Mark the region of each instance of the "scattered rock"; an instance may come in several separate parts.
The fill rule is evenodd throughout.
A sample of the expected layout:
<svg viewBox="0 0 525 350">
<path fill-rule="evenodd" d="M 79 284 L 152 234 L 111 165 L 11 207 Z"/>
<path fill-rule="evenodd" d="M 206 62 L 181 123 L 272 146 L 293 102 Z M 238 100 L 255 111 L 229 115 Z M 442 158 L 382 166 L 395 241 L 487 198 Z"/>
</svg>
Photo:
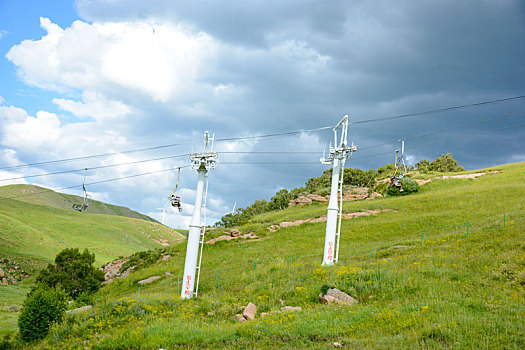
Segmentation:
<svg viewBox="0 0 525 350">
<path fill-rule="evenodd" d="M 458 175 L 447 176 L 449 175 L 442 176 L 443 179 L 454 178 L 465 178 L 472 179 L 485 175 L 485 172 L 480 172 L 482 173 L 475 173 Z"/>
<path fill-rule="evenodd" d="M 5 277 L 5 273 L 0 267 L 0 278 L 1 278 Z"/>
<path fill-rule="evenodd" d="M 163 261 L 167 261 L 171 259 L 172 257 L 168 254 L 169 255 L 165 255 L 159 260 Z"/>
<path fill-rule="evenodd" d="M 334 303 L 335 303 L 335 298 L 331 296 L 327 295 L 323 295 L 322 293 L 320 294 L 319 295 L 319 300 L 321 304 L 324 304 L 328 305 Z"/>
<path fill-rule="evenodd" d="M 313 201 L 318 202 L 328 202 L 328 199 L 325 197 L 321 195 L 317 194 L 307 194 L 309 195 L 305 196 Z"/>
<path fill-rule="evenodd" d="M 420 186 L 421 186 L 432 181 L 432 179 L 426 179 L 428 180 L 420 179 L 412 179 Z"/>
<path fill-rule="evenodd" d="M 279 225 L 272 225 L 266 228 L 268 229 L 268 230 L 272 232 L 276 232 L 280 227 Z"/>
<path fill-rule="evenodd" d="M 300 206 L 313 203 L 312 202 L 312 199 L 311 199 L 306 196 L 301 196 L 297 198 L 290 201 L 288 205 L 289 207 Z"/>
<path fill-rule="evenodd" d="M 204 243 L 210 244 L 214 244 L 216 242 L 225 240 L 228 241 L 237 239 L 241 238 L 254 240 L 260 238 L 252 231 L 249 232 L 249 233 L 235 237 L 231 236 L 231 234 L 229 235 L 222 235 L 216 238 L 210 240 Z"/>
<path fill-rule="evenodd" d="M 232 229 L 230 232 L 230 236 L 233 237 L 237 237 L 241 235 L 241 232 L 237 229 Z"/>
<path fill-rule="evenodd" d="M 381 193 L 377 192 L 372 192 L 368 198 L 365 199 L 368 200 L 374 200 L 372 199 L 383 197 L 383 195 Z"/>
<path fill-rule="evenodd" d="M 105 274 L 104 276 L 106 281 L 102 284 L 109 284 L 115 279 L 123 277 L 119 272 L 122 267 L 129 259 L 125 258 L 122 259 L 118 259 L 108 263 L 101 269 Z"/>
<path fill-rule="evenodd" d="M 13 305 L 11 306 L 7 309 L 11 312 L 17 312 L 19 311 L 19 307 L 17 305 Z"/>
<path fill-rule="evenodd" d="M 285 306 L 281 308 L 282 313 L 283 312 L 293 312 L 302 311 L 302 308 L 298 306 L 297 307 L 291 306 Z"/>
<path fill-rule="evenodd" d="M 206 314 L 209 316 L 214 316 L 215 315 L 213 311 L 212 313 L 211 311 Z"/>
<path fill-rule="evenodd" d="M 7 278 L 4 277 L 3 279 L 2 277 L 1 284 L 6 285 L 8 285 L 8 281 Z"/>
<path fill-rule="evenodd" d="M 241 314 L 237 314 L 234 316 L 232 317 L 237 321 L 241 322 L 245 322 L 246 320 L 246 318 Z"/>
<path fill-rule="evenodd" d="M 138 283 L 142 285 L 150 284 L 151 283 L 161 278 L 161 276 L 152 276 L 148 278 L 137 282 Z"/>
<path fill-rule="evenodd" d="M 283 299 L 279 299 L 280 304 L 283 306 L 284 306 L 285 302 Z"/>
<path fill-rule="evenodd" d="M 369 196 L 369 189 L 366 187 L 356 187 L 349 190 L 347 190 L 343 195 L 343 201 L 351 201 L 364 200 L 368 198 Z"/>
<path fill-rule="evenodd" d="M 170 277 L 174 275 L 168 271 L 166 271 L 165 274 L 166 277 Z"/>
<path fill-rule="evenodd" d="M 263 318 L 271 314 L 269 313 L 264 312 L 262 313 L 261 314 L 261 318 Z"/>
<path fill-rule="evenodd" d="M 283 222 L 278 225 L 270 225 L 267 229 L 273 232 L 280 228 L 284 228 L 294 226 L 298 226 L 304 223 L 312 223 L 325 222 L 327 219 L 326 215 L 321 217 L 312 219 L 307 219 L 292 221 Z M 382 212 L 389 211 L 396 211 L 391 209 L 377 209 L 371 210 L 361 212 L 347 213 L 343 213 L 343 219 L 351 219 L 362 216 L 366 216 L 375 215 Z"/>
<path fill-rule="evenodd" d="M 393 246 L 387 249 L 406 249 L 413 248 L 413 246 L 400 245 L 397 245 Z"/>
<path fill-rule="evenodd" d="M 91 305 L 86 305 L 88 306 L 85 306 L 71 310 L 66 311 L 66 313 L 72 314 L 76 314 L 84 312 L 89 310 L 93 308 L 92 307 Z"/>
<path fill-rule="evenodd" d="M 343 344 L 338 342 L 334 342 L 333 345 L 333 346 L 338 348 L 343 346 Z"/>
<path fill-rule="evenodd" d="M 253 303 L 249 302 L 249 303 L 246 307 L 243 312 L 243 316 L 247 319 L 254 319 L 257 311 L 257 308 Z"/>
<path fill-rule="evenodd" d="M 349 295 L 335 288 L 332 288 L 327 291 L 325 295 L 320 294 L 319 297 L 321 303 L 326 304 L 333 304 L 333 303 L 341 305 L 352 305 L 358 303 L 358 301 Z"/>
</svg>

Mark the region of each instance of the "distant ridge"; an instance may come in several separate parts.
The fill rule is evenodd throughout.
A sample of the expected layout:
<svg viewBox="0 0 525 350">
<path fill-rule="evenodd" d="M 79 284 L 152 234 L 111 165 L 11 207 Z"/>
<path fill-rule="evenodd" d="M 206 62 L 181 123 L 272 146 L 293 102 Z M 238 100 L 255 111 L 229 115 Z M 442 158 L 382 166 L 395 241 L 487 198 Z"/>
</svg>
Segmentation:
<svg viewBox="0 0 525 350">
<path fill-rule="evenodd" d="M 19 184 L 15 185 L 0 186 L 0 197 L 11 197 L 22 196 L 14 199 L 36 205 L 43 205 L 55 208 L 73 210 L 72 207 L 75 203 L 81 204 L 83 199 L 79 196 L 59 193 L 47 188 L 31 185 Z M 140 219 L 158 223 L 158 221 L 144 214 L 132 210 L 126 207 L 113 205 L 90 199 L 89 206 L 85 211 L 86 213 L 112 215 Z"/>
</svg>

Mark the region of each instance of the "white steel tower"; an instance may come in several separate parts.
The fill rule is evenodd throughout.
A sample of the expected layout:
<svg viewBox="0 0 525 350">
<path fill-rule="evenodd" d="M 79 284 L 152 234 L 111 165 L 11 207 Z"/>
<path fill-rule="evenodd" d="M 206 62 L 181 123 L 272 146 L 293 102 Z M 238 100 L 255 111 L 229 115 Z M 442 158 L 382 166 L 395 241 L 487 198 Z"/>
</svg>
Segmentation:
<svg viewBox="0 0 525 350">
<path fill-rule="evenodd" d="M 323 265 L 330 265 L 336 263 L 338 259 L 340 232 L 341 228 L 343 191 L 344 165 L 347 157 L 357 150 L 356 145 L 347 146 L 348 126 L 348 117 L 346 114 L 339 123 L 333 128 L 334 136 L 334 147 L 330 146 L 328 158 L 323 156 L 320 160 L 322 164 L 333 164 L 331 187 L 331 193 L 327 213 L 327 219 L 325 241 L 323 261 Z M 338 143 L 337 131 L 341 127 L 340 136 L 340 142 Z M 338 202 L 338 195 L 340 199 Z"/>
<path fill-rule="evenodd" d="M 208 131 L 205 131 L 204 153 L 192 153 L 190 156 L 192 170 L 198 170 L 198 179 L 195 206 L 188 232 L 187 247 L 183 279 L 183 284 L 181 290 L 181 298 L 191 298 L 197 295 L 198 285 L 198 278 L 200 274 L 202 255 L 202 247 L 204 240 L 205 227 L 202 223 L 201 216 L 201 209 L 205 204 L 205 199 L 203 204 L 204 183 L 208 169 L 215 169 L 216 165 L 217 153 L 212 151 L 214 137 L 210 138 Z M 210 151 L 208 151 L 208 145 L 211 143 Z"/>
</svg>

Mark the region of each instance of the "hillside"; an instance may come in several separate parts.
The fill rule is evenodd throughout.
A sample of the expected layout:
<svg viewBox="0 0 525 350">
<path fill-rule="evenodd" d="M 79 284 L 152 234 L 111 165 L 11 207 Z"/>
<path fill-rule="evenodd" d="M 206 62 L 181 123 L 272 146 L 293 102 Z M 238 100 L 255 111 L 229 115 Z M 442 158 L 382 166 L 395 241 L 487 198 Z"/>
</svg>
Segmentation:
<svg viewBox="0 0 525 350">
<path fill-rule="evenodd" d="M 18 197 L 17 200 L 33 204 L 43 205 L 60 209 L 72 210 L 72 205 L 76 203 L 81 204 L 83 200 L 82 197 L 60 193 L 44 188 L 37 186 L 21 184 L 17 185 L 0 186 L 0 197 Z M 86 213 L 113 215 L 141 219 L 147 221 L 157 222 L 156 220 L 148 216 L 132 210 L 126 207 L 113 205 L 94 200 L 89 200 L 89 206 L 85 211 Z"/>
<path fill-rule="evenodd" d="M 186 239 L 178 232 L 155 222 L 121 216 L 86 213 L 80 213 L 70 209 L 61 209 L 14 200 L 0 200 L 0 266 L 8 275 L 16 280 L 17 286 L 11 279 L 8 286 L 0 285 L 0 319 L 0 336 L 8 330 L 13 330 L 15 326 L 15 315 L 6 313 L 5 307 L 14 304 L 20 304 L 35 279 L 34 273 L 53 260 L 57 253 L 67 247 L 87 248 L 96 254 L 96 264 L 99 266 L 120 256 L 127 256 L 138 251 L 157 248 L 166 248 L 167 244 L 175 244 Z"/>
<path fill-rule="evenodd" d="M 178 296 L 184 260 L 185 244 L 179 243 L 170 248 L 172 259 L 140 270 L 101 289 L 96 296 L 98 301 L 90 311 L 68 317 L 64 324 L 56 326 L 44 342 L 45 347 L 60 348 L 75 346 L 118 349 L 131 348 L 333 348 L 336 342 L 348 348 L 520 348 L 525 348 L 523 316 L 525 312 L 525 212 L 523 205 L 525 190 L 525 162 L 492 168 L 493 172 L 476 178 L 433 178 L 417 194 L 344 203 L 345 214 L 376 210 L 375 214 L 343 220 L 339 263 L 334 266 L 321 266 L 325 226 L 324 222 L 307 222 L 297 226 L 282 226 L 271 233 L 269 226 L 301 219 L 318 218 L 326 214 L 326 204 L 321 203 L 269 212 L 255 216 L 239 229 L 244 233 L 251 232 L 259 238 L 225 241 L 205 245 L 198 299 L 181 301 Z M 353 306 L 320 305 L 318 296 L 324 286 L 336 287 L 357 299 L 359 303 Z M 258 307 L 256 318 L 242 323 L 232 319 L 250 301 Z M 151 276 L 162 276 L 156 281 L 142 287 L 136 282 Z M 301 307 L 300 311 L 290 312 L 280 311 L 283 306 Z"/>
</svg>

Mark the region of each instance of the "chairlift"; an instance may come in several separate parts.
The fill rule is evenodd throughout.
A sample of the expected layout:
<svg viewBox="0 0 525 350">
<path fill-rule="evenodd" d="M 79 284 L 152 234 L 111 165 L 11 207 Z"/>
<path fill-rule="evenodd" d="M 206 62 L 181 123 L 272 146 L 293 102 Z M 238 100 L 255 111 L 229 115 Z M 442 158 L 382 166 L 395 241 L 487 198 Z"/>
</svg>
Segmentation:
<svg viewBox="0 0 525 350">
<path fill-rule="evenodd" d="M 181 168 L 179 168 L 178 171 L 177 181 L 175 186 L 170 195 L 170 202 L 172 206 L 177 208 L 179 212 L 182 212 L 182 208 L 180 198 L 176 193 L 179 183 L 180 177 Z"/>
<path fill-rule="evenodd" d="M 406 174 L 408 170 L 404 160 L 404 143 L 405 139 L 401 139 L 402 145 L 401 150 L 401 154 L 398 158 L 399 150 L 396 150 L 395 164 L 395 169 L 390 179 L 390 184 L 395 187 L 399 188 L 400 192 L 403 192 L 402 181 L 403 178 Z"/>
<path fill-rule="evenodd" d="M 85 185 L 86 174 L 88 169 L 86 168 L 85 167 L 84 177 L 82 186 L 83 190 L 83 200 L 82 204 L 74 203 L 72 207 L 75 210 L 80 212 L 84 212 L 87 208 L 89 204 L 90 195 L 88 194 L 86 190 Z"/>
</svg>

